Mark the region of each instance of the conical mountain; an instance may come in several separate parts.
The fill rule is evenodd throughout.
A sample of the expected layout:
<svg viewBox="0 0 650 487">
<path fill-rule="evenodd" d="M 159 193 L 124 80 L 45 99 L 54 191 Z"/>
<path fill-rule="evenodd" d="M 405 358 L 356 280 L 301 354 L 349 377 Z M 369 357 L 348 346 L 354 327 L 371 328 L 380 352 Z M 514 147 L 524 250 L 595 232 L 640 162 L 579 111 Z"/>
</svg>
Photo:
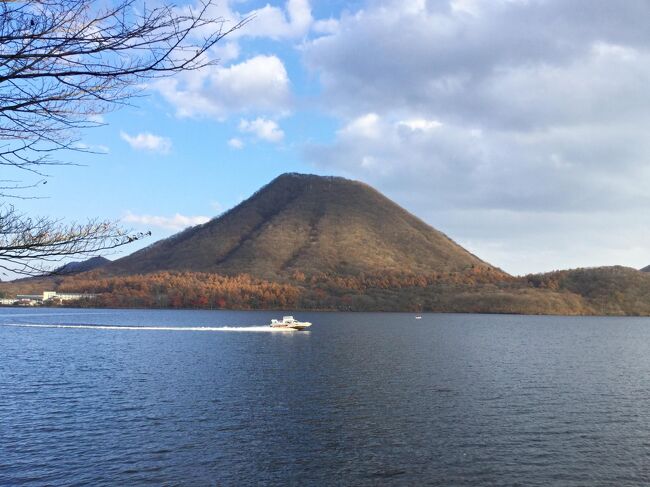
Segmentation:
<svg viewBox="0 0 650 487">
<path fill-rule="evenodd" d="M 392 271 L 415 273 L 427 273 L 439 271 L 458 271 L 486 264 L 441 233 L 406 211 L 366 184 L 342 178 L 289 173 L 278 177 L 233 209 L 203 225 L 193 227 L 114 262 L 108 269 L 118 273 L 143 273 L 164 270 L 202 271 L 229 274 L 247 273 L 258 277 L 275 278 L 298 271 L 308 274 L 322 272 L 343 275 Z"/>
</svg>

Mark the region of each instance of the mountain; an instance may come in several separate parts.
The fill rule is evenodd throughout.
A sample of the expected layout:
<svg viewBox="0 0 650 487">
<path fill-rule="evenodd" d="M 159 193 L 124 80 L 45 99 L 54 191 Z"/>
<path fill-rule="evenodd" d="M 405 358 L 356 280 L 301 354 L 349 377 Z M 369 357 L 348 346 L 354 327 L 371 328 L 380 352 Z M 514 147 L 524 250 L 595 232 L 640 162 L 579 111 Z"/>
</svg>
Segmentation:
<svg viewBox="0 0 650 487">
<path fill-rule="evenodd" d="M 93 270 L 104 266 L 111 262 L 110 260 L 100 256 L 93 257 L 84 261 L 78 261 L 70 262 L 52 271 L 52 274 L 59 275 L 69 275 Z"/>
<path fill-rule="evenodd" d="M 0 293 L 9 296 L 53 290 L 64 292 L 87 292 L 99 295 L 94 302 L 80 304 L 104 307 L 149 307 L 251 309 L 298 309 L 379 311 L 414 311 L 585 315 L 650 315 L 650 273 L 620 266 L 564 270 L 515 278 L 483 261 L 367 185 L 338 177 L 292 174 L 281 175 L 233 209 L 203 225 L 193 227 L 114 262 L 96 259 L 62 267 L 73 275 L 55 275 L 0 284 Z"/>
<path fill-rule="evenodd" d="M 606 315 L 650 315 L 650 274 L 632 268 L 620 266 L 584 268 L 556 271 L 550 273 L 526 276 L 528 283 L 539 289 L 550 290 L 562 293 L 570 293 L 581 297 L 591 314 Z"/>
<path fill-rule="evenodd" d="M 640 270 L 640 271 L 645 272 L 650 272 L 650 265 L 645 267 L 641 269 Z"/>
<path fill-rule="evenodd" d="M 362 273 L 399 272 L 418 274 L 446 271 L 459 272 L 476 266 L 491 267 L 458 245 L 445 235 L 414 216 L 366 184 L 342 178 L 289 173 L 278 177 L 233 209 L 203 225 L 193 227 L 107 265 L 108 272 L 118 274 L 146 273 L 167 270 L 211 272 L 230 275 L 244 273 L 257 277 L 275 279 L 298 272 L 307 274 L 326 273 L 337 275 L 357 275 Z"/>
</svg>

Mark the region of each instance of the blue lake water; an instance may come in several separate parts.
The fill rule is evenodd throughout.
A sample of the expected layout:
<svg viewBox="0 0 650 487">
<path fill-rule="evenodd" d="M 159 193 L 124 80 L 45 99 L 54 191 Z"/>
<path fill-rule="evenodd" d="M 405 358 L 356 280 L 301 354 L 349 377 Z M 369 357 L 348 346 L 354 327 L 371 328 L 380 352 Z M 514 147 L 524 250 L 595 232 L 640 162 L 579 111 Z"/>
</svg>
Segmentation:
<svg viewBox="0 0 650 487">
<path fill-rule="evenodd" d="M 315 324 L 309 332 L 269 332 L 260 327 L 282 313 L 252 312 L 37 309 L 0 308 L 0 485 L 509 485 L 544 486 L 647 485 L 650 481 L 650 318 L 581 318 L 426 314 L 419 321 L 411 314 L 351 313 L 293 313 Z"/>
</svg>

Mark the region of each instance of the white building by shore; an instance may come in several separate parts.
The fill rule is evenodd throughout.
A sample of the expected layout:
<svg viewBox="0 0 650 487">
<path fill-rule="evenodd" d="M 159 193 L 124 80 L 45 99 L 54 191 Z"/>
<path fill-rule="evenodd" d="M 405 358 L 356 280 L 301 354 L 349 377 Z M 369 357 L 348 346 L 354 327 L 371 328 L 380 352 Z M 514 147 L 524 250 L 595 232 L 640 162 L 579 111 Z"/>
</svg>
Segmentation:
<svg viewBox="0 0 650 487">
<path fill-rule="evenodd" d="M 18 294 L 15 299 L 4 299 L 0 300 L 0 304 L 5 305 L 19 304 L 28 305 L 48 304 L 48 302 L 61 301 L 70 301 L 84 299 L 92 299 L 96 297 L 96 294 L 86 293 L 58 293 L 55 291 L 45 291 L 41 294 Z"/>
</svg>

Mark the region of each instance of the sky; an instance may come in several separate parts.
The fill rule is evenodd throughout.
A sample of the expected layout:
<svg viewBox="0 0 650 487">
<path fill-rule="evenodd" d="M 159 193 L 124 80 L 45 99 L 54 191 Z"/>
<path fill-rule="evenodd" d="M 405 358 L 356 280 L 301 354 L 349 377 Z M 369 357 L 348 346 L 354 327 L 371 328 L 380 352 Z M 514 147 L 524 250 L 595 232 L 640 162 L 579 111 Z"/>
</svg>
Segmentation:
<svg viewBox="0 0 650 487">
<path fill-rule="evenodd" d="M 246 26 L 221 40 L 211 54 L 220 60 L 219 65 L 150 83 L 131 105 L 104 115 L 105 125 L 82 133 L 83 143 L 100 153 L 71 155 L 82 167 L 53 168 L 37 199 L 14 202 L 21 211 L 74 221 L 93 217 L 120 219 L 127 228 L 152 231 L 152 236 L 108 257 L 114 258 L 216 216 L 235 205 L 278 175 L 289 171 L 342 176 L 366 182 L 484 260 L 514 274 L 618 264 L 639 268 L 650 264 L 650 134 L 650 2 L 643 0 L 380 0 L 370 1 L 294 0 L 271 2 L 220 0 L 210 11 L 232 25 L 245 17 L 254 17 Z"/>
</svg>

